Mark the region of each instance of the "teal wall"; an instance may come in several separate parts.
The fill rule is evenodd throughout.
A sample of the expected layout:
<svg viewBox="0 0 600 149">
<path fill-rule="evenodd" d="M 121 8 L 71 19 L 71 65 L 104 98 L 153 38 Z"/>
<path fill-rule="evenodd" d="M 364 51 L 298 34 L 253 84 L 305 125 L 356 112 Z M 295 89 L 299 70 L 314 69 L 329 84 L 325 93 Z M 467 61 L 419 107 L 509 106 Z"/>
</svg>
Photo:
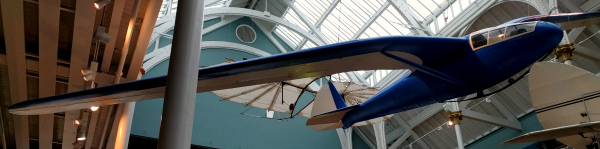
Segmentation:
<svg viewBox="0 0 600 149">
<path fill-rule="evenodd" d="M 220 148 L 234 149 L 249 148 L 322 148 L 326 149 L 341 148 L 338 136 L 335 130 L 317 132 L 305 125 L 307 118 L 298 116 L 288 122 L 284 122 L 241 115 L 240 113 L 248 108 L 240 104 L 228 101 L 223 101 L 217 96 L 208 92 L 197 94 L 192 141 L 192 144 Z M 154 138 L 158 137 L 163 100 L 162 98 L 137 102 L 134 114 L 131 134 Z M 267 38 L 261 30 L 248 18 L 242 18 L 203 36 L 203 41 L 227 41 L 245 44 L 237 39 L 235 32 L 236 27 L 241 24 L 246 24 L 254 27 L 258 37 L 255 42 L 247 45 L 257 48 L 272 54 L 281 53 Z M 225 49 L 202 49 L 200 59 L 200 66 L 205 66 L 223 62 L 228 58 L 240 61 L 244 58 L 256 58 L 257 56 L 243 52 Z M 166 75 L 169 62 L 168 60 L 159 64 L 145 74 L 142 78 L 148 78 Z M 369 148 L 356 133 L 353 138 L 355 149 Z M 305 94 L 300 99 L 299 106 L 315 97 L 311 94 Z M 167 46 L 172 40 L 168 38 L 160 38 L 159 47 Z M 264 115 L 266 110 L 252 109 L 248 113 L 258 115 Z M 206 20 L 204 27 L 217 23 L 221 19 Z M 293 50 L 284 43 L 280 42 L 289 52 Z M 151 43 L 148 53 L 152 51 L 155 43 Z"/>
<path fill-rule="evenodd" d="M 506 148 L 514 149 L 525 148 L 535 143 L 536 142 L 529 143 L 525 143 L 506 145 L 500 144 L 505 141 L 524 134 L 534 131 L 542 130 L 543 128 L 539 122 L 537 116 L 532 112 L 518 119 L 521 123 L 522 131 L 518 131 L 513 129 L 501 128 L 472 143 L 466 146 L 466 148 L 471 149 L 483 149 L 481 148 L 490 149 L 508 149 Z"/>
</svg>

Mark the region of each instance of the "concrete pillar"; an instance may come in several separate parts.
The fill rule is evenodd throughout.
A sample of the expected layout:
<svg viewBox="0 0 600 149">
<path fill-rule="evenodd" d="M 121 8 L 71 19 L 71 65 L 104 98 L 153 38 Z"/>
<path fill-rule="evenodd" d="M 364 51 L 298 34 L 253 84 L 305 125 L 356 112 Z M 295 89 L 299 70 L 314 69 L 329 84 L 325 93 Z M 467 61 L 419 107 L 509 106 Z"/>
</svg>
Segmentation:
<svg viewBox="0 0 600 149">
<path fill-rule="evenodd" d="M 166 90 L 163 107 L 162 120 L 159 134 L 158 149 L 169 149 L 173 148 L 180 149 L 186 149 L 191 147 L 191 142 L 196 94 L 198 71 L 199 66 L 200 48 L 202 37 L 203 18 L 204 4 L 204 0 L 179 0 L 178 9 L 175 22 L 172 49 L 167 78 Z"/>
</svg>

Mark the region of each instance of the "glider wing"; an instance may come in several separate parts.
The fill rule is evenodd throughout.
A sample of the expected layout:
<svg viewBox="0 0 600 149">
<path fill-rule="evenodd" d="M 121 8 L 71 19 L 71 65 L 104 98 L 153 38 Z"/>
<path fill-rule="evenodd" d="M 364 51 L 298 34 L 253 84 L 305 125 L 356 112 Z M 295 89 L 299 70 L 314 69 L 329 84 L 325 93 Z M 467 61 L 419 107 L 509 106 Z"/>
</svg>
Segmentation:
<svg viewBox="0 0 600 149">
<path fill-rule="evenodd" d="M 403 36 L 391 36 L 350 41 L 281 54 L 199 69 L 197 92 L 202 92 L 275 82 L 310 77 L 324 76 L 337 73 L 361 70 L 394 69 L 410 69 L 414 71 L 412 67 L 399 62 L 380 53 L 382 51 L 424 66 L 434 63 L 438 59 L 463 49 L 467 44 L 467 39 L 461 38 Z M 9 108 L 10 113 L 22 115 L 29 115 L 53 113 L 86 108 L 93 106 L 98 106 L 150 99 L 160 98 L 164 97 L 164 90 L 166 82 L 166 76 L 161 76 L 86 90 L 17 103 Z"/>
</svg>

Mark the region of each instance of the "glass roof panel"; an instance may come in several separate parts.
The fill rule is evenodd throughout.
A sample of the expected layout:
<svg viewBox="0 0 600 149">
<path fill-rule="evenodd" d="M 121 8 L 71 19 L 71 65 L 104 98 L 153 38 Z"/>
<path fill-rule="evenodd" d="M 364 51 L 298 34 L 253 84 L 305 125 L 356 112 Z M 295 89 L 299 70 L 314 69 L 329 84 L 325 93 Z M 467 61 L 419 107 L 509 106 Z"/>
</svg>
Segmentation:
<svg viewBox="0 0 600 149">
<path fill-rule="evenodd" d="M 165 16 L 170 13 L 176 13 L 178 4 L 178 0 L 163 0 L 163 2 L 159 13 L 157 18 L 159 19 Z M 210 5 L 206 5 L 206 8 L 210 8 L 225 7 L 225 5 L 228 0 L 220 0 Z"/>
<path fill-rule="evenodd" d="M 320 0 L 316 1 L 300 0 L 294 0 L 294 4 L 302 14 L 304 14 L 308 19 L 310 23 L 314 25 L 319 19 L 330 5 L 335 1 L 333 0 Z M 288 17 L 287 15 L 284 17 Z"/>
<path fill-rule="evenodd" d="M 410 6 L 412 11 L 418 16 L 418 20 L 421 21 L 428 16 L 431 15 L 431 11 L 430 11 L 418 1 L 414 0 L 407 0 L 408 5 Z"/>
<path fill-rule="evenodd" d="M 427 8 L 430 12 L 434 12 L 435 10 L 439 8 L 438 4 L 437 4 L 431 0 L 420 0 L 416 2 L 419 2 Z"/>
<path fill-rule="evenodd" d="M 373 24 L 372 23 L 359 38 L 361 39 L 365 38 L 382 36 L 399 35 L 406 35 L 412 32 L 406 26 L 407 22 L 400 16 L 398 11 L 392 6 L 390 6 L 377 18 Z"/>
<path fill-rule="evenodd" d="M 307 41 L 302 48 L 302 49 L 306 49 L 316 47 L 316 44 L 313 43 L 309 41 Z"/>
<path fill-rule="evenodd" d="M 290 31 L 289 29 L 284 27 L 279 26 L 275 28 L 274 32 L 284 40 L 291 42 L 289 43 L 288 43 L 291 48 L 296 48 L 301 41 L 301 40 L 305 39 L 303 37 L 299 35 L 294 32 Z"/>
<path fill-rule="evenodd" d="M 336 8 L 331 12 L 330 16 L 326 19 L 321 27 L 321 31 L 327 38 L 330 43 L 335 43 L 343 41 L 347 41 L 351 39 L 354 35 L 372 16 L 385 2 L 385 0 L 378 0 L 374 1 L 370 0 L 353 0 L 351 1 L 340 1 Z"/>
<path fill-rule="evenodd" d="M 460 2 L 462 9 L 460 10 L 463 10 L 470 5 L 470 1 L 472 0 L 460 0 Z"/>
</svg>

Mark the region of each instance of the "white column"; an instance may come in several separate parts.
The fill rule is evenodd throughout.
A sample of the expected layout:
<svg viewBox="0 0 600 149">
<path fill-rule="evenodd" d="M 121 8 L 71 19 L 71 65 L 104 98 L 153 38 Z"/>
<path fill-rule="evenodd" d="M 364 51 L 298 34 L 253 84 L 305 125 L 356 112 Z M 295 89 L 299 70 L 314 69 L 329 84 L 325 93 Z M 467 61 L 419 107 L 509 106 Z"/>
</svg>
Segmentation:
<svg viewBox="0 0 600 149">
<path fill-rule="evenodd" d="M 385 135 L 385 131 L 384 127 L 385 125 L 385 121 L 381 121 L 381 122 L 376 123 L 373 125 L 375 133 L 377 148 L 378 149 L 386 149 L 387 147 Z"/>
<path fill-rule="evenodd" d="M 459 149 L 464 149 L 464 147 L 462 135 L 460 128 L 460 125 L 459 124 L 455 124 L 454 126 L 457 138 L 457 142 L 458 146 Z"/>
<path fill-rule="evenodd" d="M 351 149 L 353 148 L 352 135 L 352 131 L 353 127 L 348 127 L 350 128 L 345 129 L 347 148 L 347 149 Z"/>
<path fill-rule="evenodd" d="M 454 124 L 455 132 L 457 137 L 457 141 L 458 149 L 464 149 L 464 142 L 462 136 L 462 134 L 460 128 L 460 124 L 458 123 Z M 458 103 L 459 102 L 449 102 L 449 104 L 447 108 L 450 112 L 453 112 L 460 111 L 460 107 Z M 453 99 L 450 101 L 457 101 L 457 99 Z"/>
</svg>

